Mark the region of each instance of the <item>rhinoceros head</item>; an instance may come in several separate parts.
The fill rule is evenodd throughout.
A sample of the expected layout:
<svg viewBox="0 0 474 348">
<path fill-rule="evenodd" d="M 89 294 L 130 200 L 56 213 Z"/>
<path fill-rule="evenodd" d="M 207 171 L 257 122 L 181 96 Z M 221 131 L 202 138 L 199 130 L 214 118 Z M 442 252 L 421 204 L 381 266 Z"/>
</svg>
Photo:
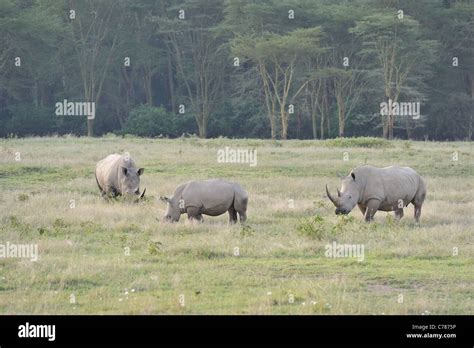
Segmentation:
<svg viewBox="0 0 474 348">
<path fill-rule="evenodd" d="M 359 191 L 355 176 L 355 175 L 352 171 L 349 176 L 343 178 L 342 183 L 341 190 L 337 189 L 337 196 L 332 196 L 329 191 L 326 184 L 326 188 L 327 196 L 336 207 L 335 214 L 349 214 L 354 207 L 357 203 L 359 198 Z"/>
<path fill-rule="evenodd" d="M 166 213 L 163 218 L 165 222 L 178 222 L 180 218 L 182 209 L 181 210 L 180 203 L 181 205 L 180 200 L 179 200 L 174 197 L 169 198 L 167 197 L 160 197 L 160 199 L 168 204 L 168 205 Z"/>
<path fill-rule="evenodd" d="M 122 193 L 122 195 L 130 197 L 134 197 L 139 196 L 140 199 L 143 198 L 146 190 L 146 187 L 143 191 L 140 196 L 140 176 L 144 173 L 144 168 L 139 168 L 139 169 L 132 167 L 121 167 L 121 174 L 120 178 Z"/>
</svg>

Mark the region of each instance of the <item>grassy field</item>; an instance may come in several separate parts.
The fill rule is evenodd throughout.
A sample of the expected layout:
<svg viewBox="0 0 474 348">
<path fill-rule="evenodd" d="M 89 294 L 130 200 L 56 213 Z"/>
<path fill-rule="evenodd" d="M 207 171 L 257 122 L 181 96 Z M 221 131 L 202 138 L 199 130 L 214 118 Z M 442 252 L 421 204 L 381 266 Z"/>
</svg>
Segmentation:
<svg viewBox="0 0 474 348">
<path fill-rule="evenodd" d="M 191 138 L 170 140 L 109 137 L 95 139 L 68 137 L 0 139 L 0 243 L 38 244 L 39 260 L 0 257 L 0 313 L 5 314 L 291 314 L 472 314 L 474 310 L 474 144 L 465 142 L 450 143 L 397 141 L 387 142 L 380 139 L 361 139 L 314 141 L 231 140 L 225 139 L 202 140 Z M 338 172 L 346 174 L 354 167 L 365 163 L 377 166 L 404 165 L 412 167 L 426 179 L 428 190 L 420 226 L 415 224 L 411 204 L 400 223 L 393 220 L 393 213 L 377 212 L 374 224 L 366 224 L 357 208 L 347 217 L 336 216 L 332 205 L 325 196 L 325 183 L 334 191 L 339 184 Z M 162 222 L 166 207 L 159 199 L 160 195 L 171 195 L 178 184 L 191 180 L 218 177 L 239 181 L 249 193 L 248 221 L 244 226 L 227 224 L 228 216 L 206 217 L 203 224 L 189 223 L 184 215 L 176 225 Z M 110 153 L 129 152 L 139 166 L 146 168 L 140 185 L 147 188 L 147 200 L 137 205 L 120 201 L 105 202 L 100 197 L 93 174 L 96 162 Z M 258 165 L 217 163 L 217 151 L 225 147 L 257 150 Z M 354 258 L 327 258 L 324 247 L 334 241 L 341 244 L 362 244 L 366 254 L 362 263 Z"/>
</svg>

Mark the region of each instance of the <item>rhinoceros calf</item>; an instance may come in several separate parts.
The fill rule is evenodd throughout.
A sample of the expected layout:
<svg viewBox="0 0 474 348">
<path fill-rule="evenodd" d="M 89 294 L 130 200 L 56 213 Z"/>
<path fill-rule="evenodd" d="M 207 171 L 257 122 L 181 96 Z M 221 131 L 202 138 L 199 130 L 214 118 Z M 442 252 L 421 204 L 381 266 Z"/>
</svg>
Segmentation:
<svg viewBox="0 0 474 348">
<path fill-rule="evenodd" d="M 114 197 L 123 195 L 129 197 L 139 196 L 140 199 L 144 197 L 146 187 L 143 191 L 141 195 L 140 194 L 140 176 L 144 173 L 144 168 L 137 169 L 134 161 L 130 157 L 117 154 L 111 154 L 97 163 L 95 173 L 97 184 L 103 197 L 106 198 L 110 196 Z"/>
<path fill-rule="evenodd" d="M 238 183 L 217 179 L 212 179 L 203 181 L 192 181 L 181 185 L 176 189 L 172 198 L 162 197 L 160 198 L 168 203 L 168 208 L 164 218 L 167 221 L 178 222 L 182 213 L 187 213 L 189 220 L 193 219 L 203 221 L 202 215 L 217 216 L 227 212 L 229 213 L 229 223 L 237 223 L 237 212 L 240 218 L 240 222 L 246 221 L 246 213 L 248 200 L 248 196 L 246 192 Z"/>
<path fill-rule="evenodd" d="M 403 218 L 403 209 L 411 202 L 414 206 L 414 216 L 416 221 L 419 222 L 422 205 L 426 196 L 426 188 L 423 178 L 412 169 L 408 167 L 393 166 L 382 168 L 378 168 L 367 165 L 357 167 L 351 171 L 349 175 L 342 180 L 341 191 L 337 190 L 337 196 L 332 196 L 326 184 L 327 195 L 336 207 L 336 214 L 348 214 L 354 207 L 356 203 L 364 215 L 367 222 L 371 221 L 378 210 L 385 211 L 394 211 L 397 219 Z"/>
</svg>

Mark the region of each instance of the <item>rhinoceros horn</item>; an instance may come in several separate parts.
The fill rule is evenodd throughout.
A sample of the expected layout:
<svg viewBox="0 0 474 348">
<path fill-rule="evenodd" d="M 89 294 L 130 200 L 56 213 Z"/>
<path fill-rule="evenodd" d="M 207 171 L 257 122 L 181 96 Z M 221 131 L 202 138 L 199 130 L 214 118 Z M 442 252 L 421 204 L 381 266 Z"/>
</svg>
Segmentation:
<svg viewBox="0 0 474 348">
<path fill-rule="evenodd" d="M 142 193 L 139 198 L 139 199 L 143 199 L 145 195 L 146 189 L 146 187 L 145 187 Z"/>
<path fill-rule="evenodd" d="M 335 206 L 339 206 L 339 199 L 340 193 L 338 189 L 338 198 L 336 198 L 332 197 L 332 196 L 329 191 L 327 185 L 326 186 L 326 192 L 328 197 Z"/>
</svg>

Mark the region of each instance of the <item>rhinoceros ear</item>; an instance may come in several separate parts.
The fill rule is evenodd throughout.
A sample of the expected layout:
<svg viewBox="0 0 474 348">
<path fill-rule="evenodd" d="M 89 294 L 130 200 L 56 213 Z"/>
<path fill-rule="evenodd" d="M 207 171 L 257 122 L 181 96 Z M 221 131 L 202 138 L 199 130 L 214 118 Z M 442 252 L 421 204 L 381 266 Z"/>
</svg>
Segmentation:
<svg viewBox="0 0 474 348">
<path fill-rule="evenodd" d="M 160 200 L 164 202 L 169 202 L 170 200 L 168 197 L 164 196 L 160 196 Z"/>
<path fill-rule="evenodd" d="M 351 177 L 353 178 L 354 181 L 355 179 L 355 175 L 352 171 L 351 173 Z"/>
<path fill-rule="evenodd" d="M 121 168 L 123 175 L 125 175 L 126 176 L 128 172 L 128 169 L 125 167 L 121 167 Z"/>
<path fill-rule="evenodd" d="M 140 176 L 143 174 L 144 171 L 144 168 L 139 168 L 138 173 L 137 171 L 139 177 Z"/>
</svg>

